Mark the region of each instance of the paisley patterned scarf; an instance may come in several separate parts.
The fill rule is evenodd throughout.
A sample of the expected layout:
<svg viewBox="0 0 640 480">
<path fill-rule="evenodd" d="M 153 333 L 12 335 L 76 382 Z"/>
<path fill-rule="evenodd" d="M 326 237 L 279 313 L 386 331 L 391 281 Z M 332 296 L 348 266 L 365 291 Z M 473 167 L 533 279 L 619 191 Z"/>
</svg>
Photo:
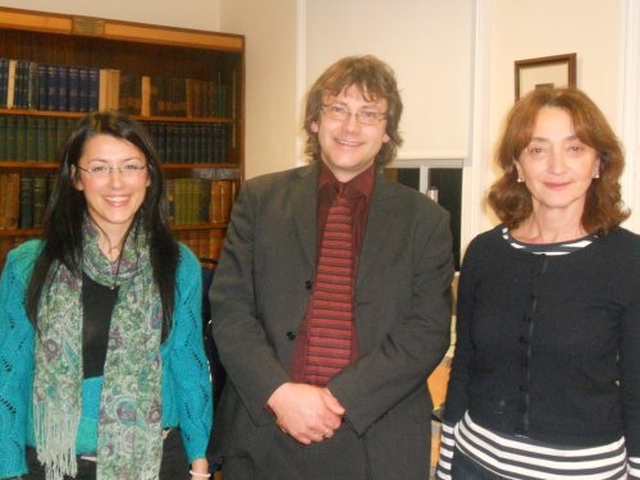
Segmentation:
<svg viewBox="0 0 640 480">
<path fill-rule="evenodd" d="M 125 243 L 119 265 L 110 263 L 100 250 L 97 229 L 86 219 L 84 227 L 83 270 L 90 278 L 103 285 L 111 287 L 117 282 L 119 292 L 112 316 L 103 379 L 97 449 L 97 479 L 157 479 L 162 455 L 161 394 L 161 361 L 160 350 L 162 315 L 161 302 L 153 277 L 146 236 L 133 228 Z M 61 480 L 66 475 L 74 476 L 77 472 L 75 444 L 82 406 L 82 337 L 83 309 L 81 299 L 82 279 L 75 276 L 62 264 L 52 270 L 40 302 L 38 323 L 40 332 L 35 349 L 35 373 L 33 391 L 33 408 L 35 435 L 39 460 L 45 465 L 47 480 Z"/>
</svg>

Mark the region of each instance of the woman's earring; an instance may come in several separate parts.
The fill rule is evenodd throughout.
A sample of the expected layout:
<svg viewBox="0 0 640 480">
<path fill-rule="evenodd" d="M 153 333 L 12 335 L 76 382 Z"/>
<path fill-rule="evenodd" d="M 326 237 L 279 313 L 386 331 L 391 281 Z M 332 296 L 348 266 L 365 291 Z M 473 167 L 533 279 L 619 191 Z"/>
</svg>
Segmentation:
<svg viewBox="0 0 640 480">
<path fill-rule="evenodd" d="M 594 172 L 593 179 L 599 179 L 600 177 L 600 176 L 599 172 L 596 172 L 595 174 Z"/>
<path fill-rule="evenodd" d="M 524 178 L 520 176 L 518 176 L 517 179 L 517 183 L 522 183 L 524 182 Z"/>
</svg>

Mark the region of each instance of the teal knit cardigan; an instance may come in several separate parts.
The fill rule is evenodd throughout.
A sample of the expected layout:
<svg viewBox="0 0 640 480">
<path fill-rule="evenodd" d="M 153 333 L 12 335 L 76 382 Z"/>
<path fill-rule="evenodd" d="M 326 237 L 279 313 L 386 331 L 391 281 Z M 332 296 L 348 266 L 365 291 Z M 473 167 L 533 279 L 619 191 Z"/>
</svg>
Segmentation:
<svg viewBox="0 0 640 480">
<path fill-rule="evenodd" d="M 200 263 L 189 249 L 181 243 L 172 331 L 161 347 L 162 365 L 162 415 L 164 428 L 180 427 L 183 441 L 189 460 L 205 456 L 212 426 L 212 394 L 208 364 L 203 348 L 202 329 L 202 282 Z M 0 478 L 18 476 L 27 472 L 25 446 L 35 446 L 31 411 L 32 401 L 31 397 L 34 367 L 34 330 L 26 314 L 24 301 L 28 280 L 41 244 L 38 239 L 26 242 L 10 252 L 0 282 Z M 83 381 L 83 410 L 76 443 L 77 454 L 96 452 L 102 377 L 96 377 Z"/>
</svg>

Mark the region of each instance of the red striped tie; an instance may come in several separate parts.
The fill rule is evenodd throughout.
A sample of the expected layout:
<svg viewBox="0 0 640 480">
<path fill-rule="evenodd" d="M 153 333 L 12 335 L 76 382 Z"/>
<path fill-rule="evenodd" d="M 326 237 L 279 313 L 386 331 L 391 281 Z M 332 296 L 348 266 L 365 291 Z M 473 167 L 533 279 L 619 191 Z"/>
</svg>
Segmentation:
<svg viewBox="0 0 640 480">
<path fill-rule="evenodd" d="M 349 364 L 354 347 L 355 335 L 353 307 L 354 259 L 353 251 L 352 218 L 346 195 L 341 190 L 338 194 L 329 210 L 319 252 L 314 291 L 311 298 L 308 322 L 308 339 L 305 374 L 305 382 L 323 386 L 334 376 Z"/>
</svg>

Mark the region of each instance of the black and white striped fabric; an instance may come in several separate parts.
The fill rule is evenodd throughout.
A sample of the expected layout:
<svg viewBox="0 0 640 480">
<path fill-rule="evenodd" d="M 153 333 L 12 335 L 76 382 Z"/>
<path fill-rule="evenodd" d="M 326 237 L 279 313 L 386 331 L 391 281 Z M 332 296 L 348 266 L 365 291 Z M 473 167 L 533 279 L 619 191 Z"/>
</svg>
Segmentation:
<svg viewBox="0 0 640 480">
<path fill-rule="evenodd" d="M 627 459 L 623 438 L 609 444 L 587 448 L 567 448 L 559 446 L 541 444 L 524 437 L 509 436 L 497 434 L 478 425 L 466 414 L 464 418 L 454 426 L 442 424 L 440 454 L 436 476 L 437 480 L 451 480 L 451 461 L 455 449 L 480 464 L 488 470 L 505 479 L 526 480 L 573 479 L 588 480 L 619 480 L 639 478 L 635 476 L 639 465 L 638 459 Z"/>
</svg>

